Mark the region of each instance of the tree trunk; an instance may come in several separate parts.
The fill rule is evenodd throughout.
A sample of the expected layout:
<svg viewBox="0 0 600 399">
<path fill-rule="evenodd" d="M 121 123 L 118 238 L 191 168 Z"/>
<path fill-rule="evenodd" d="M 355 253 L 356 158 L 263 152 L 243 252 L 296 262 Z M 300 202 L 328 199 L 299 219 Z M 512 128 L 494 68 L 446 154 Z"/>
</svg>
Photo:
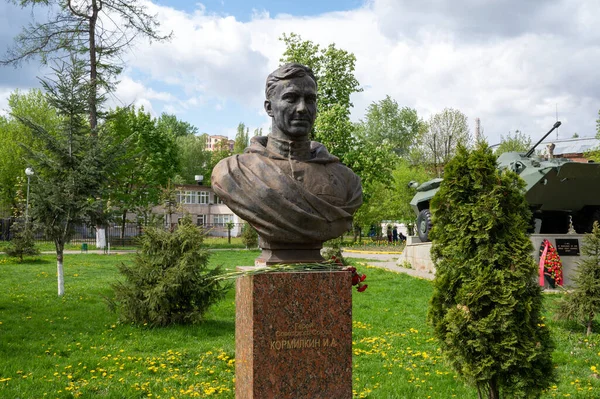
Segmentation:
<svg viewBox="0 0 600 399">
<path fill-rule="evenodd" d="M 231 244 L 231 229 L 229 226 L 228 231 L 228 244 Z"/>
<path fill-rule="evenodd" d="M 58 292 L 58 296 L 64 296 L 64 279 L 63 262 L 64 248 L 64 244 L 59 242 L 55 242 L 56 251 L 57 257 L 57 272 Z"/>
<path fill-rule="evenodd" d="M 96 102 L 98 88 L 97 81 L 97 56 L 96 52 L 95 29 L 99 8 L 96 0 L 92 0 L 92 14 L 89 18 L 89 45 L 90 67 L 90 90 L 88 99 L 89 113 L 89 119 L 92 135 L 97 135 L 97 100 Z"/>
<path fill-rule="evenodd" d="M 586 335 L 588 335 L 588 336 L 592 334 L 592 326 L 595 315 L 594 312 L 590 312 L 587 324 L 587 328 Z"/>
<path fill-rule="evenodd" d="M 122 220 L 120 238 L 123 240 L 125 237 L 125 229 L 126 221 L 127 211 L 128 210 L 124 209 L 122 215 Z"/>
<path fill-rule="evenodd" d="M 497 381 L 494 377 L 489 383 L 489 399 L 500 399 L 499 390 L 499 388 L 497 384 Z"/>
</svg>

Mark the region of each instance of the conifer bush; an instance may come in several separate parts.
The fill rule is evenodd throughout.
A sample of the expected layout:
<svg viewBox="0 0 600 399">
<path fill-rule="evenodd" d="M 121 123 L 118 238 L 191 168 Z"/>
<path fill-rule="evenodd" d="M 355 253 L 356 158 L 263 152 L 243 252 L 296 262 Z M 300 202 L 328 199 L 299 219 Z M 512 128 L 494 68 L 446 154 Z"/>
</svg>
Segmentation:
<svg viewBox="0 0 600 399">
<path fill-rule="evenodd" d="M 9 244 L 6 248 L 5 251 L 8 256 L 18 258 L 19 262 L 22 262 L 24 256 L 32 256 L 37 255 L 41 252 L 35 246 L 34 232 L 31 224 L 16 223 L 11 226 L 11 230 L 15 232 Z"/>
<path fill-rule="evenodd" d="M 8 256 L 18 258 L 19 262 L 22 262 L 24 256 L 32 256 L 37 255 L 41 252 L 35 246 L 34 228 L 27 216 L 27 200 L 24 191 L 25 180 L 20 176 L 17 180 L 17 190 L 15 199 L 15 203 L 13 207 L 13 215 L 15 219 L 10 228 L 12 237 L 5 251 Z"/>
<path fill-rule="evenodd" d="M 455 157 L 445 168 L 443 182 L 431 203 L 433 220 L 431 253 L 436 267 L 433 296 L 430 303 L 428 317 L 447 360 L 463 380 L 476 387 L 480 398 L 535 398 L 556 379 L 551 357 L 554 346 L 548 329 L 543 322 L 541 289 L 536 283 L 536 267 L 531 255 L 533 247 L 526 233 L 531 214 L 523 195 L 524 183 L 518 175 L 508 170 L 497 171 L 496 158 L 485 142 L 480 142 L 472 152 L 460 146 Z"/>
<path fill-rule="evenodd" d="M 243 227 L 241 237 L 243 242 L 247 249 L 255 249 L 258 244 L 258 234 L 256 230 L 249 224 L 245 223 Z"/>
<path fill-rule="evenodd" d="M 600 311 L 600 226 L 597 221 L 594 221 L 592 232 L 584 236 L 581 251 L 584 256 L 578 263 L 575 275 L 573 279 L 573 289 L 569 292 L 567 292 L 560 304 L 557 317 L 562 319 L 575 320 L 585 325 L 587 335 L 592 333 L 593 322 L 595 317 Z"/>
<path fill-rule="evenodd" d="M 125 279 L 114 284 L 115 298 L 110 303 L 112 308 L 119 310 L 121 321 L 154 326 L 164 326 L 172 324 L 186 324 L 200 321 L 209 306 L 222 299 L 230 286 L 214 280 L 221 272 L 220 268 L 209 269 L 208 265 L 209 253 L 202 245 L 204 236 L 188 217 L 183 219 L 178 227 L 171 231 L 166 231 L 153 227 L 147 228 L 141 238 L 141 248 L 135 256 L 133 265 L 122 264 L 117 267 Z"/>
</svg>

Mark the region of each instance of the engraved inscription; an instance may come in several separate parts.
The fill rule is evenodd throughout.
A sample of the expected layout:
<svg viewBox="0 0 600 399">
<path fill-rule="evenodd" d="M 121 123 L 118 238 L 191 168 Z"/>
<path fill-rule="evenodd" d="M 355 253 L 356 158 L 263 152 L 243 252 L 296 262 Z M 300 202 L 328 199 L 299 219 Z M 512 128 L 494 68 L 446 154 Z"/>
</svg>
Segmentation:
<svg viewBox="0 0 600 399">
<path fill-rule="evenodd" d="M 277 330 L 275 333 L 275 340 L 270 341 L 270 349 L 279 351 L 282 350 L 305 349 L 328 348 L 334 348 L 338 346 L 337 341 L 333 338 L 330 330 L 320 328 L 313 323 L 306 323 L 294 323 L 294 331 L 281 331 Z"/>
</svg>

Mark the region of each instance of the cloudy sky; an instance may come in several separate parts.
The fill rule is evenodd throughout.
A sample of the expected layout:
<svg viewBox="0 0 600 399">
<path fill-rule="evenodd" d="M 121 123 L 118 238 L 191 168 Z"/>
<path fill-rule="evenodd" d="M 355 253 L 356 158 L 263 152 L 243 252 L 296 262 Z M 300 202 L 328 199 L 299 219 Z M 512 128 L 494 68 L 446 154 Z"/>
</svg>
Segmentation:
<svg viewBox="0 0 600 399">
<path fill-rule="evenodd" d="M 575 134 L 594 137 L 600 106 L 600 31 L 597 27 L 600 16 L 600 2 L 596 0 L 326 0 L 206 0 L 199 4 L 188 0 L 155 0 L 147 5 L 160 21 L 164 32 L 174 32 L 173 41 L 156 44 L 139 43 L 126 57 L 124 71 L 111 104 L 116 105 L 139 104 L 156 115 L 166 111 L 198 127 L 201 132 L 234 136 L 237 123 L 243 122 L 252 129 L 270 125 L 262 107 L 265 78 L 279 63 L 284 47 L 278 39 L 282 34 L 293 32 L 324 47 L 331 43 L 356 55 L 356 76 L 364 91 L 353 96 L 352 120 L 361 120 L 368 105 L 389 95 L 401 105 L 415 108 L 424 120 L 446 107 L 458 109 L 467 115 L 472 130 L 476 118 L 480 118 L 484 134 L 491 144 L 499 143 L 500 137 L 518 129 L 536 139 L 552 127 L 557 113 L 563 123 L 558 138 L 568 138 Z M 18 68 L 0 67 L 0 110 L 7 108 L 6 97 L 17 88 L 39 87 L 36 77 L 44 73 L 35 61 Z M 2 0 L 0 4 L 0 54 L 4 55 L 13 38 L 33 16 L 31 9 L 23 10 Z"/>
</svg>

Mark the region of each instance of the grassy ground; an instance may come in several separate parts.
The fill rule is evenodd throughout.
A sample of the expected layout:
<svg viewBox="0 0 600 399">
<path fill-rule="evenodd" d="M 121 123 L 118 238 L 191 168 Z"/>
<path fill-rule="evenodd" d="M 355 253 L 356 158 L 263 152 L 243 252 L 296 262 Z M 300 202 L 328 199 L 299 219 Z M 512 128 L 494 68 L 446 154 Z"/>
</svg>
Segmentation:
<svg viewBox="0 0 600 399">
<path fill-rule="evenodd" d="M 116 315 L 108 311 L 104 298 L 111 295 L 110 284 L 118 278 L 114 264 L 131 260 L 133 255 L 76 255 L 65 256 L 65 297 L 56 297 L 55 262 L 53 256 L 40 256 L 27 263 L 17 264 L 0 255 L 0 398 L 166 398 L 205 397 L 234 398 L 234 292 L 209 311 L 204 322 L 198 325 L 152 329 L 119 324 Z M 362 265 L 359 270 L 368 274 L 369 289 L 364 293 L 354 291 L 353 316 L 353 389 L 357 398 L 391 399 L 396 398 L 475 398 L 476 392 L 459 381 L 445 364 L 425 320 L 427 304 L 432 291 L 431 282 Z M 600 398 L 600 383 L 596 369 L 600 364 L 600 339 L 595 335 L 588 339 L 582 335 L 583 328 L 571 323 L 553 322 L 549 312 L 547 325 L 553 330 L 558 345 L 554 357 L 560 376 L 560 382 L 542 396 L 547 397 Z M 250 265 L 258 251 L 216 251 L 211 258 L 212 265 L 221 264 L 232 269 L 237 265 Z M 546 300 L 550 312 L 554 308 L 558 295 L 547 295 Z"/>
</svg>

